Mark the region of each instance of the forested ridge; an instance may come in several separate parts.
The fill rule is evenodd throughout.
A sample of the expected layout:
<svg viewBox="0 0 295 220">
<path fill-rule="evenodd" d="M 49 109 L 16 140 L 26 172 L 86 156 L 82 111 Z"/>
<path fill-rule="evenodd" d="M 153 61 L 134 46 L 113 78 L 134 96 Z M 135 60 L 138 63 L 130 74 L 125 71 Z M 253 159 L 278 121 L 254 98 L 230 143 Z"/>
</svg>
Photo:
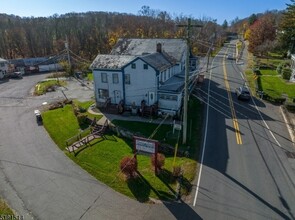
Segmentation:
<svg viewBox="0 0 295 220">
<path fill-rule="evenodd" d="M 118 38 L 185 38 L 187 33 L 185 28 L 181 28 L 176 25 L 181 24 L 186 24 L 188 17 L 181 15 L 176 15 L 172 16 L 168 12 L 151 9 L 149 6 L 143 6 L 137 15 L 124 13 L 106 12 L 69 13 L 62 15 L 53 15 L 49 17 L 21 17 L 13 15 L 0 14 L 0 57 L 7 59 L 54 56 L 64 51 L 66 38 L 68 40 L 71 51 L 86 60 L 92 61 L 97 54 L 105 54 L 109 53 L 113 45 L 117 42 Z M 285 11 L 268 11 L 263 13 L 250 15 L 248 18 L 240 19 L 238 17 L 229 23 L 225 20 L 222 25 L 217 24 L 215 19 L 204 17 L 200 19 L 192 18 L 192 24 L 202 25 L 202 28 L 192 28 L 191 33 L 191 44 L 192 52 L 196 55 L 203 55 L 207 53 L 210 46 L 217 47 L 221 46 L 224 42 L 228 33 L 233 32 L 237 33 L 245 39 L 249 41 L 249 51 L 258 54 L 264 54 L 268 51 L 275 50 L 287 51 L 293 44 L 293 51 L 295 46 L 294 41 L 295 37 L 294 33 L 295 27 L 294 18 L 295 0 L 290 0 L 291 4 L 286 4 L 287 7 Z"/>
<path fill-rule="evenodd" d="M 57 54 L 64 50 L 66 37 L 68 40 L 70 49 L 76 54 L 88 60 L 93 60 L 98 53 L 102 54 L 109 53 L 112 47 L 117 41 L 118 38 L 126 37 L 127 38 L 184 38 L 186 35 L 186 29 L 177 27 L 177 24 L 186 24 L 188 18 L 184 16 L 179 16 L 172 18 L 169 13 L 161 11 L 156 11 L 151 9 L 147 6 L 143 6 L 138 15 L 118 13 L 104 12 L 70 13 L 62 15 L 55 15 L 48 17 L 21 17 L 13 15 L 0 14 L 0 57 L 8 59 L 31 57 L 43 57 Z M 201 19 L 192 19 L 192 23 L 202 24 L 203 28 L 192 29 L 193 49 L 195 53 L 206 53 L 213 35 L 218 32 L 218 35 L 215 37 L 220 44 L 224 38 L 221 26 L 216 23 L 213 19 L 207 18 Z M 196 39 L 200 40 L 197 43 Z"/>
</svg>

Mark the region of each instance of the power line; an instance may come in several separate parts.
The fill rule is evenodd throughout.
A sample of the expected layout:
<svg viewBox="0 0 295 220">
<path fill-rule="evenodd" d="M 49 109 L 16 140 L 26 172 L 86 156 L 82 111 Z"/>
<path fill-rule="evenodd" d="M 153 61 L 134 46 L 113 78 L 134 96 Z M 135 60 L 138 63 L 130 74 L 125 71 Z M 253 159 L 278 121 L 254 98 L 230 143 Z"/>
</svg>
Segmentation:
<svg viewBox="0 0 295 220">
<path fill-rule="evenodd" d="M 187 138 L 187 127 L 188 101 L 188 95 L 189 97 L 188 90 L 189 71 L 189 66 L 190 48 L 190 31 L 191 27 L 204 27 L 201 25 L 195 25 L 191 24 L 191 19 L 189 18 L 186 25 L 176 25 L 179 27 L 185 27 L 187 30 L 187 34 L 186 38 L 187 42 L 186 63 L 185 68 L 185 77 L 184 96 L 184 108 L 183 127 L 183 144 L 186 144 Z"/>
</svg>

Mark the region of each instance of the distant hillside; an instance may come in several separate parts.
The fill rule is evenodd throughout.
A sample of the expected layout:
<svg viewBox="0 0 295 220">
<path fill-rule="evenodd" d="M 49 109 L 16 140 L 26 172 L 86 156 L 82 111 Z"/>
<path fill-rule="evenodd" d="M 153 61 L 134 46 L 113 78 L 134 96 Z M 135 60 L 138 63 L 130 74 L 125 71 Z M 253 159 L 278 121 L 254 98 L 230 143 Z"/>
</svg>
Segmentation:
<svg viewBox="0 0 295 220">
<path fill-rule="evenodd" d="M 22 17 L 4 14 L 0 14 L 0 57 L 8 59 L 24 57 L 41 57 L 59 53 L 65 49 L 64 43 L 67 37 L 69 42 L 70 48 L 74 53 L 88 60 L 92 60 L 99 53 L 108 53 L 119 37 L 134 38 L 184 38 L 186 34 L 185 28 L 177 28 L 177 24 L 185 24 L 187 21 L 187 17 L 177 17 L 172 19 L 170 15 L 166 12 L 149 13 L 149 8 L 138 15 L 116 13 L 98 12 L 76 13 L 70 13 L 62 15 L 55 15 L 48 17 Z M 209 19 L 201 21 L 193 18 L 193 23 L 203 24 L 205 28 L 193 30 L 192 36 L 198 36 L 200 40 L 207 41 L 213 35 L 214 31 L 221 27 Z M 193 52 L 206 53 L 209 45 L 198 45 L 195 41 L 193 44 Z"/>
</svg>

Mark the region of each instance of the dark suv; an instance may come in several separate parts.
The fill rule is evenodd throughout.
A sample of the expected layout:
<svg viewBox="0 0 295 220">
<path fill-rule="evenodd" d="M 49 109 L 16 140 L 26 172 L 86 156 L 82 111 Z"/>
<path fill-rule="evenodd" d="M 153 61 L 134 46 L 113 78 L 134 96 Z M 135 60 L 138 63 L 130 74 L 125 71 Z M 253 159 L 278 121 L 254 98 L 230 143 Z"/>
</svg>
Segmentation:
<svg viewBox="0 0 295 220">
<path fill-rule="evenodd" d="M 238 87 L 236 90 L 236 94 L 238 99 L 249 100 L 250 100 L 250 93 L 248 88 L 246 87 Z"/>
</svg>

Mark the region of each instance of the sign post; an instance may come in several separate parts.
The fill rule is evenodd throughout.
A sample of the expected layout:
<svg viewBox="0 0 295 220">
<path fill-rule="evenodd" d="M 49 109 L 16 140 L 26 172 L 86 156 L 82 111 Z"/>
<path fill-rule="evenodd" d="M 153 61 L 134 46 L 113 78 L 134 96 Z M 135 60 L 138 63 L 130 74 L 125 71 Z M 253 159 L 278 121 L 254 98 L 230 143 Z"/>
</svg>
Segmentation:
<svg viewBox="0 0 295 220">
<path fill-rule="evenodd" d="M 150 154 L 154 154 L 155 156 L 155 175 L 157 175 L 157 160 L 158 146 L 158 142 L 159 141 L 150 139 L 134 136 L 133 135 L 134 149 L 134 157 L 137 161 L 137 157 L 136 155 L 141 152 L 147 153 Z"/>
</svg>

